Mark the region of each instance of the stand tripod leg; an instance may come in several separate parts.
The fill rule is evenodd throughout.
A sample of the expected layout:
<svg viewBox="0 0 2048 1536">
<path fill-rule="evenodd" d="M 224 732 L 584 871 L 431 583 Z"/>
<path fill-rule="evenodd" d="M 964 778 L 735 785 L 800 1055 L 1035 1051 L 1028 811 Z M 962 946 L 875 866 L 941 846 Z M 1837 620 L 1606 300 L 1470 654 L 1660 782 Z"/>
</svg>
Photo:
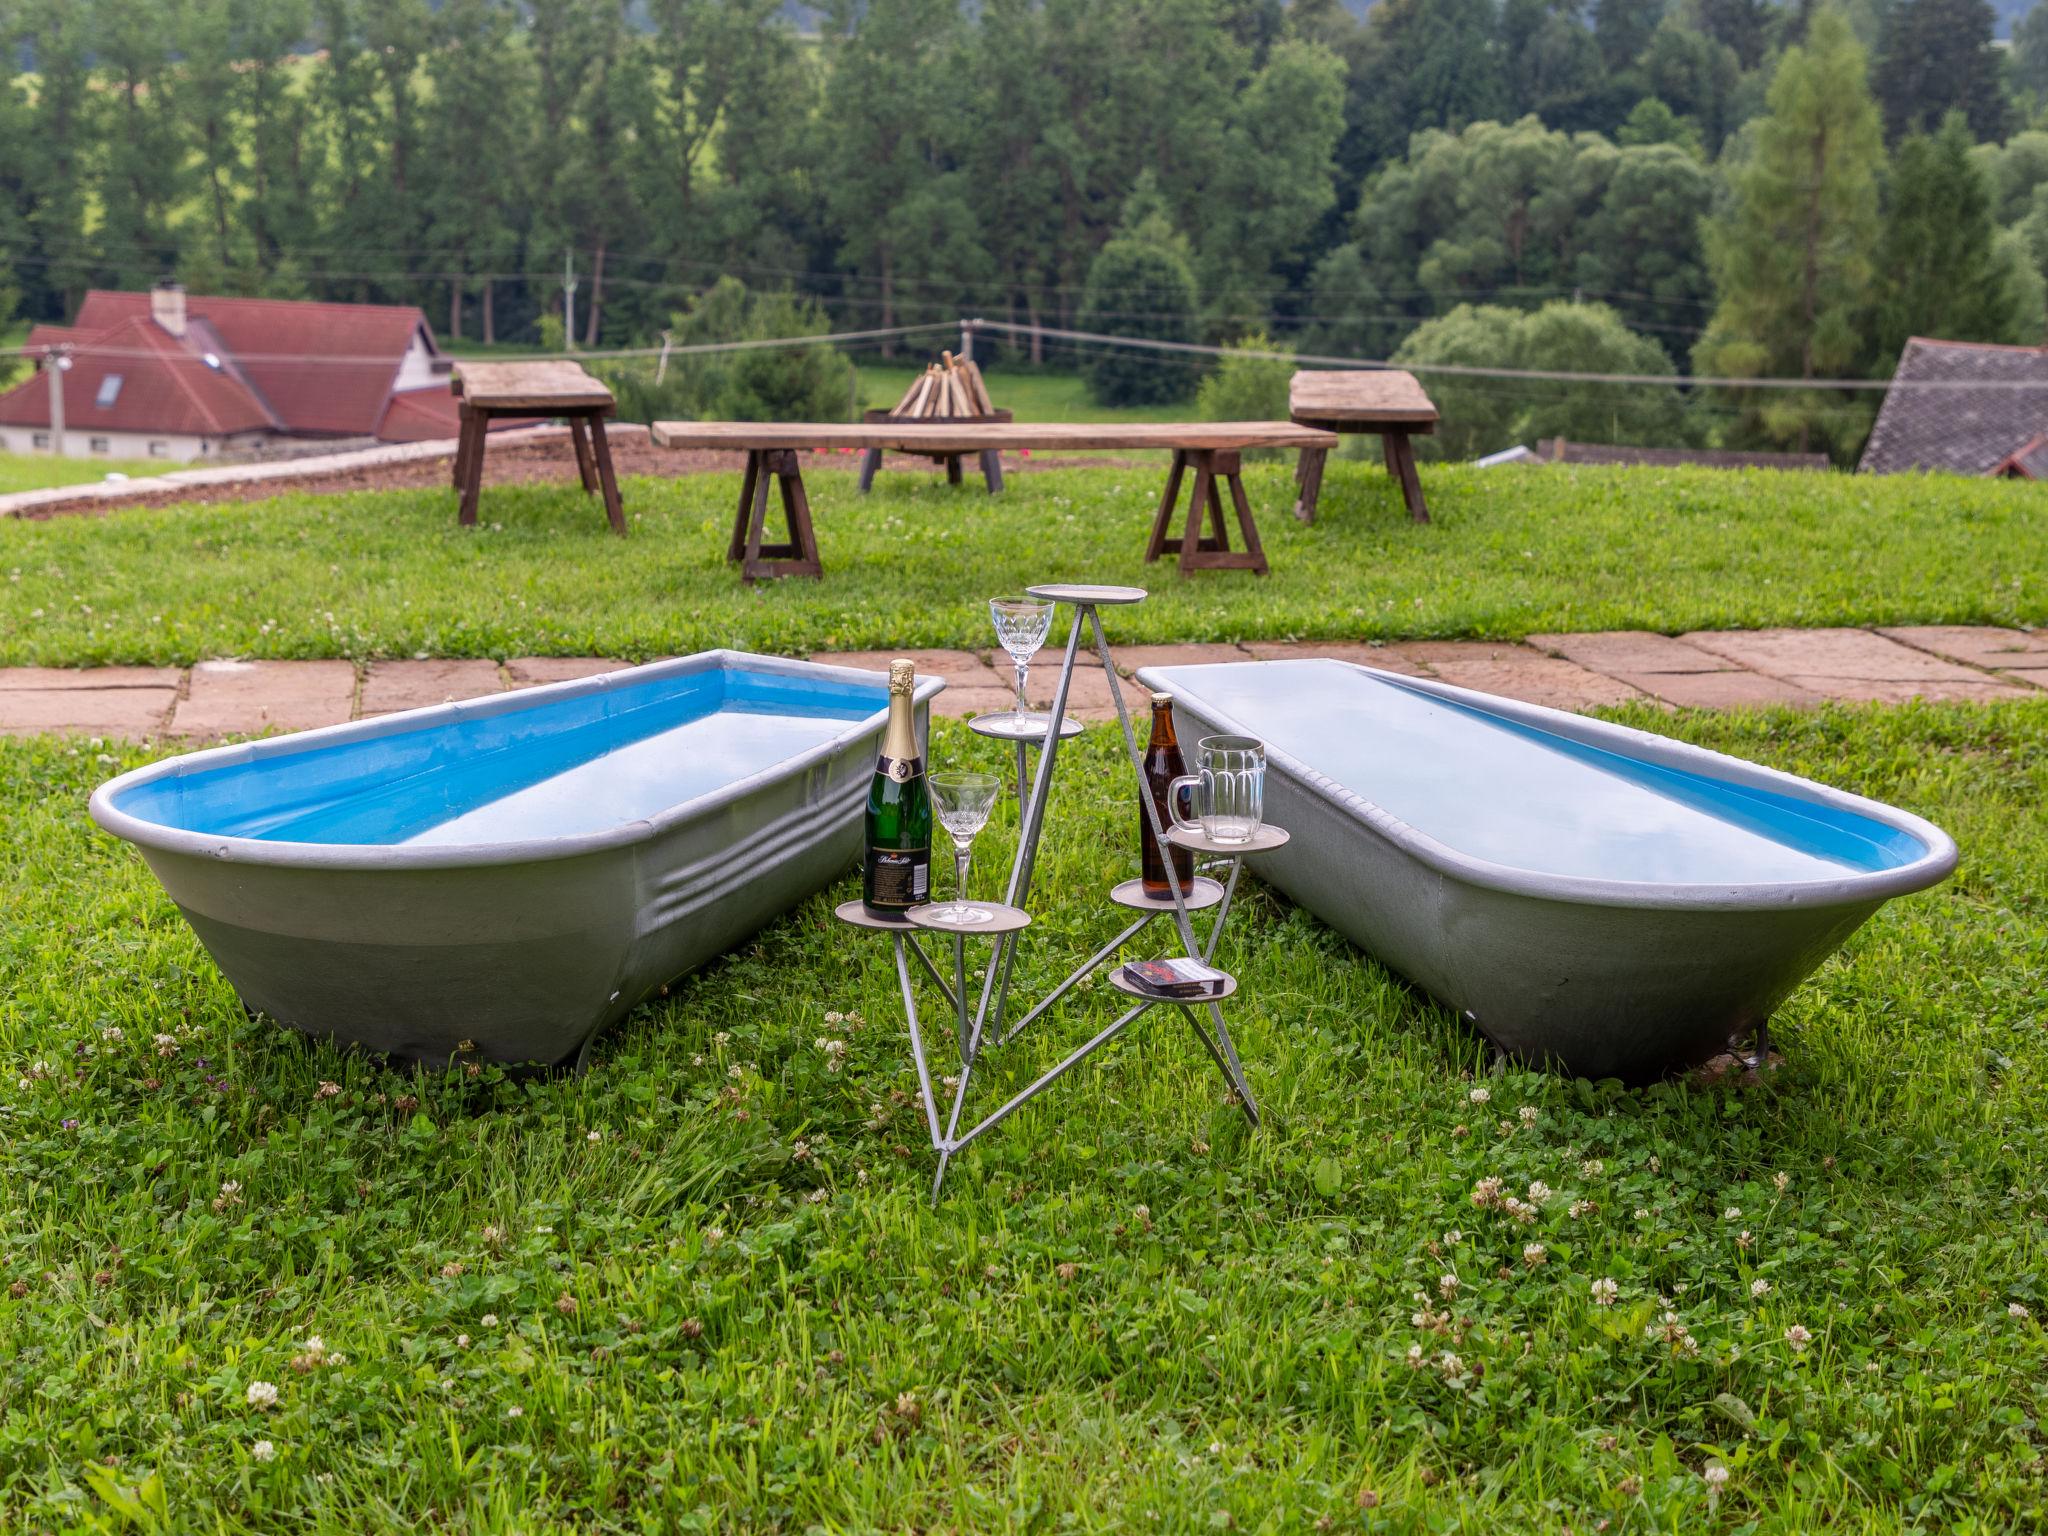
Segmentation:
<svg viewBox="0 0 2048 1536">
<path fill-rule="evenodd" d="M 896 966 L 905 1008 L 914 1061 L 916 1066 L 922 1103 L 925 1110 L 932 1146 L 943 1154 L 944 1145 L 917 1013 L 914 990 L 910 978 L 904 952 L 904 934 L 893 935 Z"/>
</svg>

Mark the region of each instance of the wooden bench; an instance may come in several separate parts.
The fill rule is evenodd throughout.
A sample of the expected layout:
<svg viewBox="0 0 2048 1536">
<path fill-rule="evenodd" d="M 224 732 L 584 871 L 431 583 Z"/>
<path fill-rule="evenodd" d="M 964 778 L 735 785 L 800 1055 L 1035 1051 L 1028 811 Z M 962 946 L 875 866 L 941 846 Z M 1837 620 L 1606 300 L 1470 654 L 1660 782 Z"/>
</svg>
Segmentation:
<svg viewBox="0 0 2048 1536">
<path fill-rule="evenodd" d="M 581 481 L 586 494 L 601 491 L 604 507 L 613 532 L 623 537 L 627 531 L 606 433 L 605 418 L 615 413 L 616 403 L 611 391 L 572 360 L 547 360 L 523 362 L 457 362 L 450 388 L 460 401 L 460 433 L 453 473 L 453 483 L 461 496 L 459 520 L 462 525 L 476 524 L 488 422 L 493 416 L 566 417 L 569 423 Z"/>
<path fill-rule="evenodd" d="M 1147 562 L 1174 553 L 1182 572 L 1223 568 L 1265 572 L 1268 568 L 1241 476 L 1241 453 L 1250 448 L 1293 448 L 1327 453 L 1338 441 L 1329 432 L 1281 422 L 1164 424 L 874 423 L 852 424 L 657 422 L 651 429 L 652 442 L 665 448 L 743 451 L 748 457 L 728 552 L 747 581 L 791 575 L 819 576 L 823 572 L 798 456 L 805 451 L 845 449 L 945 458 L 1010 450 L 1061 451 L 1166 450 L 1173 456 L 1145 550 Z M 785 542 L 764 545 L 770 477 L 777 479 L 789 533 Z M 1229 490 L 1243 548 L 1232 549 L 1224 515 L 1222 486 Z M 1170 534 L 1189 472 L 1194 476 L 1181 535 Z"/>
<path fill-rule="evenodd" d="M 1289 415 L 1295 423 L 1337 433 L 1379 433 L 1389 473 L 1398 481 L 1412 519 L 1421 524 L 1429 521 L 1410 440 L 1412 434 L 1433 434 L 1440 416 L 1436 407 L 1411 373 L 1398 369 L 1337 371 L 1302 370 L 1294 373 L 1290 386 Z M 1313 523 L 1327 449 L 1304 448 L 1297 461 L 1296 478 L 1299 491 L 1294 513 L 1301 521 Z"/>
</svg>

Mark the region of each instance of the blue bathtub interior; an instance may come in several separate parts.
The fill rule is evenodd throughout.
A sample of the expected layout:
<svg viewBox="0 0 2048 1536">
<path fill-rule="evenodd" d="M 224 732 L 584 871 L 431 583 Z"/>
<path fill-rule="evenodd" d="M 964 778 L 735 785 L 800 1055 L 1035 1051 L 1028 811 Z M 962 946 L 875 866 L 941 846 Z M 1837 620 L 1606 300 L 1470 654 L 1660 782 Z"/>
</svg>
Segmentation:
<svg viewBox="0 0 2048 1536">
<path fill-rule="evenodd" d="M 1598 747 L 1333 660 L 1168 667 L 1156 674 L 1265 741 L 1458 853 L 1522 871 L 1630 883 L 1714 885 L 1818 881 L 1899 868 L 1930 851 L 1912 834 L 1855 812 Z"/>
<path fill-rule="evenodd" d="M 116 809 L 144 821 L 202 834 L 295 843 L 398 846 L 465 846 L 598 833 L 664 812 L 834 740 L 887 705 L 885 687 L 727 666 L 667 675 L 472 717 L 441 718 L 373 737 L 311 746 L 135 784 L 115 798 Z"/>
</svg>

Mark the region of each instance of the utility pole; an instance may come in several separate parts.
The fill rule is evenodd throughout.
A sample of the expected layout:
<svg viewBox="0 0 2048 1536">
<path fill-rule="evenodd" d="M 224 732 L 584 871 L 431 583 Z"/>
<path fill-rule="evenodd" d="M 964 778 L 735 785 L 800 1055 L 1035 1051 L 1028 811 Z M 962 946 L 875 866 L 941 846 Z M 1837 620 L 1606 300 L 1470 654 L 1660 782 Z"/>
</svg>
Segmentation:
<svg viewBox="0 0 2048 1536">
<path fill-rule="evenodd" d="M 45 353 L 44 370 L 48 384 L 52 451 L 55 456 L 65 456 L 65 428 L 63 376 L 73 366 L 67 349 L 61 346 L 53 346 Z"/>
<path fill-rule="evenodd" d="M 577 287 L 573 248 L 565 251 L 565 345 L 568 351 L 576 351 L 575 296 Z"/>
<path fill-rule="evenodd" d="M 960 323 L 961 335 L 960 339 L 959 356 L 967 361 L 973 361 L 973 338 L 979 322 L 963 318 Z"/>
</svg>

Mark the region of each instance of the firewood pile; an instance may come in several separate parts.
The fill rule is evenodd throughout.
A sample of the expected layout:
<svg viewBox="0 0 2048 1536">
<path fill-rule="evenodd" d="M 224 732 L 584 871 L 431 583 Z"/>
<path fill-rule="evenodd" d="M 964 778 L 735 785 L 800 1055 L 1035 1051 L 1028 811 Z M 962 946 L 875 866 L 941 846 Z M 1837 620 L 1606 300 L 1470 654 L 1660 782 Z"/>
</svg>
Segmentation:
<svg viewBox="0 0 2048 1536">
<path fill-rule="evenodd" d="M 949 351 L 941 354 L 941 362 L 929 365 L 888 413 L 890 419 L 904 420 L 990 417 L 997 415 L 977 365 L 969 358 L 957 357 Z"/>
</svg>

